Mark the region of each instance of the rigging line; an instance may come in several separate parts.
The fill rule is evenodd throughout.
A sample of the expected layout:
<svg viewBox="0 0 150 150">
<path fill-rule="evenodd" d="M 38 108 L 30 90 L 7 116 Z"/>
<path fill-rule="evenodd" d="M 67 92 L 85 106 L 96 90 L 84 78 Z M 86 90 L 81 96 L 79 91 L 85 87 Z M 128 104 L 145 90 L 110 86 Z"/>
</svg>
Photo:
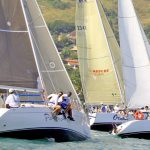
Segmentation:
<svg viewBox="0 0 150 150">
<path fill-rule="evenodd" d="M 19 31 L 15 30 L 8 30 L 0 29 L 0 32 L 6 32 L 10 33 L 8 32 L 13 33 L 13 32 L 20 33 L 24 33 L 29 32 L 27 31 L 23 30 L 25 31 L 21 31 L 17 30 Z"/>
</svg>

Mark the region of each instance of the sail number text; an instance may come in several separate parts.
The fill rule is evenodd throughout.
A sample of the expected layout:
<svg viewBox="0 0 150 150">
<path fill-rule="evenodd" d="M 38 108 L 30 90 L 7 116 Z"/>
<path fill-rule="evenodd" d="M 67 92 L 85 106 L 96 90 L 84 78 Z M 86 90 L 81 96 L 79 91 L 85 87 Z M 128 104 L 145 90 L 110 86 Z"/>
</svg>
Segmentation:
<svg viewBox="0 0 150 150">
<path fill-rule="evenodd" d="M 86 30 L 86 26 L 77 26 L 77 30 Z"/>
</svg>

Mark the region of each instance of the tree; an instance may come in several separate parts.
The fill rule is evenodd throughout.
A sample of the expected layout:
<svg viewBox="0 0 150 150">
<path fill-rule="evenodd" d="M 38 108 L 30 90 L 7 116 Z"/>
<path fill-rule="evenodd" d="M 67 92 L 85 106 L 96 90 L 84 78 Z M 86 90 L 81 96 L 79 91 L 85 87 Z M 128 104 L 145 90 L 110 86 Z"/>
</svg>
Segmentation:
<svg viewBox="0 0 150 150">
<path fill-rule="evenodd" d="M 147 26 L 145 29 L 146 36 L 147 36 L 149 40 L 150 38 L 150 26 Z"/>
<path fill-rule="evenodd" d="M 75 25 L 71 23 L 67 23 L 61 20 L 57 20 L 53 22 L 48 24 L 48 27 L 52 34 L 57 34 L 58 35 L 62 33 L 67 33 L 71 32 L 75 30 Z"/>
<path fill-rule="evenodd" d="M 60 0 L 50 0 L 50 1 L 54 8 L 62 9 L 63 10 L 69 8 L 71 7 L 69 6 L 71 6 L 69 2 L 63 2 Z"/>
<path fill-rule="evenodd" d="M 62 54 L 64 59 L 70 57 L 70 53 L 71 54 L 70 50 L 67 49 L 63 49 Z"/>
</svg>

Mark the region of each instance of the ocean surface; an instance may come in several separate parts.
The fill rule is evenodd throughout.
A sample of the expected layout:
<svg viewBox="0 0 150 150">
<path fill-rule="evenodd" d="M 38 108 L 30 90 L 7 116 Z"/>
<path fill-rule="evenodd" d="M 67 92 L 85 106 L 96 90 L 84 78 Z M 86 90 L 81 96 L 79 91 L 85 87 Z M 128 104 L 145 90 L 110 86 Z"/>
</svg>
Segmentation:
<svg viewBox="0 0 150 150">
<path fill-rule="evenodd" d="M 25 140 L 6 138 L 0 138 L 0 150 L 149 150 L 150 148 L 150 140 L 139 139 L 133 138 L 128 138 L 122 139 L 122 138 L 111 135 L 110 135 L 106 132 L 95 131 L 91 131 L 92 135 L 92 138 L 85 141 L 79 142 L 71 142 L 57 143 L 53 141 L 47 139 L 39 140 Z"/>
</svg>

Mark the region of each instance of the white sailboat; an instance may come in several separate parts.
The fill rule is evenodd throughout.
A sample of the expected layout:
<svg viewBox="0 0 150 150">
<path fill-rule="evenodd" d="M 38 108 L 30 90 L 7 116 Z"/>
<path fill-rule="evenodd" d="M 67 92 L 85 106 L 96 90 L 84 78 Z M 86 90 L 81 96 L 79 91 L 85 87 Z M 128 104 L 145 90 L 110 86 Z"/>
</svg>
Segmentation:
<svg viewBox="0 0 150 150">
<path fill-rule="evenodd" d="M 112 31 L 105 14 L 100 0 L 77 0 L 76 9 L 76 25 L 77 39 L 78 57 L 80 65 L 80 72 L 83 90 L 86 103 L 88 106 L 92 106 L 99 105 L 103 103 L 106 105 L 110 105 L 121 104 L 124 100 L 123 84 L 122 82 L 121 59 L 120 52 L 118 44 Z M 98 112 L 90 114 L 90 120 L 91 128 L 101 130 L 108 130 L 107 131 L 112 129 L 112 123 L 120 124 L 128 120 L 130 117 L 128 118 L 120 116 L 115 113 L 105 113 Z"/>
<path fill-rule="evenodd" d="M 150 72 L 150 67 L 149 44 L 145 34 L 137 16 L 133 5 L 132 0 L 119 0 L 118 3 L 119 28 L 120 42 L 121 49 L 122 53 L 123 63 L 123 70 L 125 87 L 126 93 L 126 97 L 127 103 L 129 108 L 134 109 L 143 107 L 148 106 L 150 106 Z M 127 122 L 117 127 L 117 132 L 116 134 L 123 137 L 130 137 L 149 138 L 150 136 L 150 122 L 149 118 L 145 120 L 135 120 Z"/>
<path fill-rule="evenodd" d="M 49 138 L 53 138 L 57 141 L 61 142 L 62 141 L 84 140 L 90 137 L 90 132 L 89 127 L 86 116 L 80 104 L 80 102 L 59 55 L 53 40 L 49 32 L 43 17 L 36 0 L 0 0 L 0 67 L 1 71 L 0 76 L 0 89 L 7 89 L 11 88 L 22 92 L 23 99 L 28 99 L 29 97 L 33 99 L 38 97 L 38 101 L 40 98 L 43 102 L 45 100 L 40 94 L 31 94 L 36 93 L 40 92 L 37 88 L 37 78 L 40 82 L 42 87 L 46 95 L 60 91 L 64 91 L 65 92 L 69 90 L 73 93 L 73 100 L 74 104 L 73 115 L 76 121 L 71 121 L 65 118 L 61 115 L 59 115 L 57 121 L 54 120 L 51 114 L 52 110 L 46 105 L 34 104 L 26 105 L 25 103 L 23 107 L 7 109 L 8 108 L 0 108 L 0 136 L 4 137 L 25 138 L 30 139 Z M 24 94 L 28 91 L 30 94 Z M 33 97 L 34 95 L 37 97 Z"/>
</svg>

